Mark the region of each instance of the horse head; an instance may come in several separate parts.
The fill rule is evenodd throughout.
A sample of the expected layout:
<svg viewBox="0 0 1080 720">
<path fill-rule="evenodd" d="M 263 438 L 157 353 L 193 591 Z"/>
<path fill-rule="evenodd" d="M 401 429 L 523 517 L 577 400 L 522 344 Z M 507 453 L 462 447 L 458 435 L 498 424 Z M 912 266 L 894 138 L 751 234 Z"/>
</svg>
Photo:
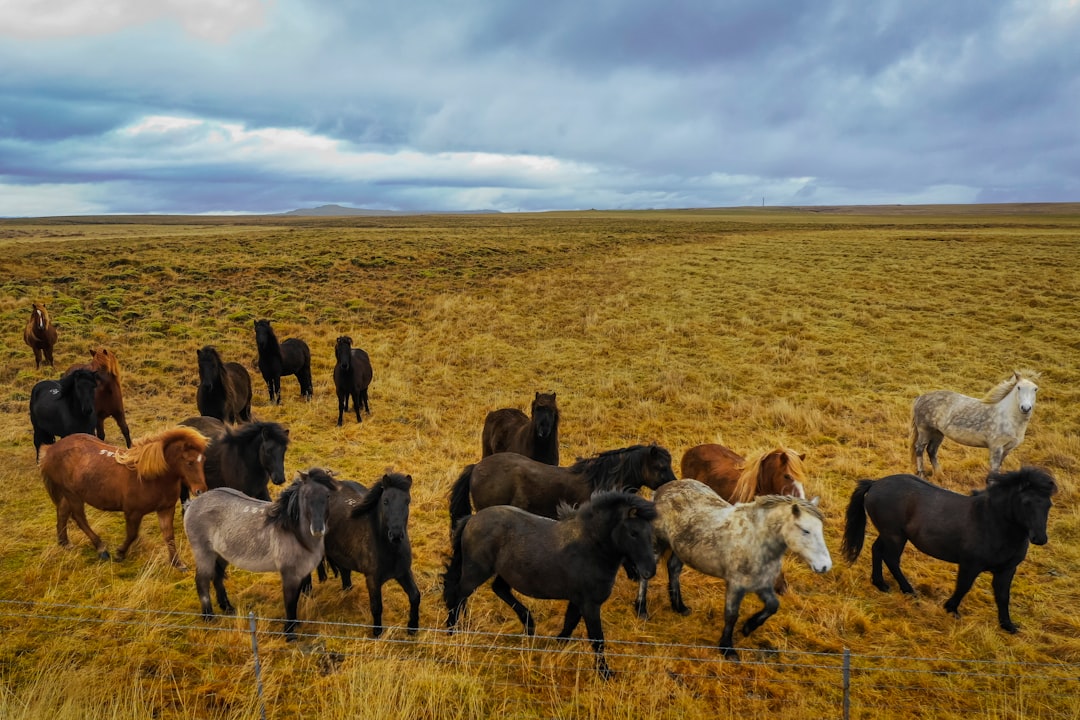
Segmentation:
<svg viewBox="0 0 1080 720">
<path fill-rule="evenodd" d="M 352 338 L 348 336 L 339 336 L 336 341 L 335 346 L 335 355 L 336 361 L 340 369 L 346 371 L 350 368 L 352 361 Z"/>
<path fill-rule="evenodd" d="M 794 498 L 783 498 L 782 504 L 787 504 L 790 510 L 783 510 L 786 515 L 783 524 L 782 534 L 788 549 L 803 558 L 816 573 L 824 573 L 832 568 L 831 556 L 823 538 L 823 517 L 817 506 L 818 498 L 811 501 Z"/>
<path fill-rule="evenodd" d="M 1048 541 L 1047 530 L 1048 514 L 1052 504 L 1052 496 L 1059 490 L 1053 478 L 1047 471 L 1034 467 L 1024 467 L 1017 471 L 1002 473 L 991 473 L 987 480 L 986 492 L 994 499 L 1001 512 L 1007 513 L 1027 531 L 1028 539 L 1034 545 L 1045 545 Z"/>
<path fill-rule="evenodd" d="M 213 346 L 207 345 L 197 351 L 198 366 L 200 381 L 200 385 L 205 388 L 209 388 L 216 383 L 224 372 L 223 365 L 220 356 L 217 351 Z"/>
<path fill-rule="evenodd" d="M 254 321 L 254 327 L 257 346 L 261 349 L 274 349 L 278 347 L 278 342 L 275 334 L 268 319 L 260 319 Z"/>
<path fill-rule="evenodd" d="M 284 457 L 289 443 L 289 430 L 276 423 L 263 423 L 260 430 L 260 443 L 258 453 L 260 465 L 273 484 L 280 485 L 285 482 Z"/>
<path fill-rule="evenodd" d="M 397 544 L 407 537 L 407 528 L 411 498 L 410 493 L 412 482 L 412 476 L 400 473 L 386 473 L 376 485 L 382 485 L 382 495 L 379 501 L 379 514 L 380 524 L 391 543 Z"/>
<path fill-rule="evenodd" d="M 560 510 L 560 516 L 578 517 L 585 532 L 599 535 L 602 542 L 611 544 L 619 555 L 622 563 L 633 568 L 640 578 L 648 579 L 654 576 L 656 571 L 656 557 L 653 546 L 654 538 L 652 522 L 657 518 L 657 511 L 654 503 L 635 494 L 622 491 L 602 491 L 593 494 L 590 500 L 575 510 Z"/>
<path fill-rule="evenodd" d="M 299 471 L 292 485 L 283 492 L 275 505 L 284 506 L 284 515 L 288 518 L 289 524 L 300 538 L 305 531 L 312 537 L 321 539 L 327 534 L 330 505 L 330 493 L 338 490 L 331 475 L 321 468 L 312 468 L 307 471 Z M 272 507 L 270 516 L 273 517 L 274 512 Z"/>
<path fill-rule="evenodd" d="M 1030 379 L 1023 376 L 1018 372 L 1015 373 L 1016 383 L 1016 399 L 1019 410 L 1025 418 L 1030 416 L 1035 404 L 1038 385 Z"/>
<path fill-rule="evenodd" d="M 805 473 L 802 461 L 805 459 L 805 455 L 783 448 L 778 448 L 768 453 L 763 460 L 757 490 L 757 495 L 776 494 L 806 499 L 804 487 Z"/>
<path fill-rule="evenodd" d="M 48 314 L 43 304 L 36 302 L 32 304 L 32 310 L 31 321 L 34 327 L 38 330 L 44 332 L 49 322 Z"/>
<path fill-rule="evenodd" d="M 531 417 L 537 438 L 542 439 L 546 438 L 556 429 L 559 419 L 559 413 L 556 402 L 556 394 L 536 392 L 531 407 Z"/>
<path fill-rule="evenodd" d="M 647 457 L 642 468 L 645 485 L 654 490 L 664 484 L 677 479 L 672 467 L 670 451 L 654 443 L 647 447 Z"/>
<path fill-rule="evenodd" d="M 204 468 L 206 439 L 194 430 L 191 436 L 198 435 L 201 439 L 186 439 L 180 443 L 176 443 L 179 449 L 172 463 L 173 468 L 179 473 L 181 480 L 188 488 L 192 495 L 196 496 L 208 490 L 206 482 Z"/>
<path fill-rule="evenodd" d="M 98 378 L 95 372 L 85 369 L 78 369 L 71 374 L 72 382 L 73 401 L 77 406 L 82 416 L 90 416 L 94 414 L 95 408 L 94 400 L 96 388 L 98 383 Z"/>
</svg>

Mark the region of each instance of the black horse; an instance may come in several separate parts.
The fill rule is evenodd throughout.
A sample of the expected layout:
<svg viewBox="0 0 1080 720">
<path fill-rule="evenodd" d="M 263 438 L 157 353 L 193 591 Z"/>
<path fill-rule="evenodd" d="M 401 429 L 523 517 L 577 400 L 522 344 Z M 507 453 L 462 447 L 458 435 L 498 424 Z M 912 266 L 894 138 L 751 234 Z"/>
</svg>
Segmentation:
<svg viewBox="0 0 1080 720">
<path fill-rule="evenodd" d="M 210 441 L 206 448 L 205 455 L 204 471 L 208 488 L 230 487 L 257 499 L 269 501 L 268 483 L 272 481 L 276 486 L 285 483 L 284 457 L 289 443 L 289 431 L 279 424 L 272 422 L 253 422 L 234 428 L 226 427 L 224 433 Z M 181 487 L 181 501 L 187 501 L 188 495 L 186 487 Z"/>
<path fill-rule="evenodd" d="M 372 635 L 377 638 L 383 633 L 382 614 L 383 608 L 382 587 L 388 580 L 395 579 L 408 596 L 410 607 L 407 629 L 409 634 L 416 634 L 419 624 L 419 608 L 421 596 L 412 571 L 412 551 L 407 527 L 411 497 L 412 477 L 401 473 L 385 473 L 369 490 L 357 482 L 335 481 L 340 491 L 331 496 L 327 535 L 324 540 L 327 565 L 341 576 L 343 590 L 347 591 L 352 588 L 351 574 L 354 570 L 365 575 L 372 617 Z"/>
<path fill-rule="evenodd" d="M 279 343 L 268 319 L 254 320 L 254 325 L 258 355 L 258 367 L 267 385 L 270 403 L 281 404 L 280 380 L 283 375 L 295 375 L 300 385 L 301 395 L 309 401 L 313 395 L 311 368 L 311 354 L 308 346 L 302 339 L 290 338 Z"/>
<path fill-rule="evenodd" d="M 197 351 L 198 366 L 200 382 L 197 393 L 197 406 L 201 415 L 232 423 L 249 421 L 251 417 L 250 409 L 252 394 L 250 374 L 243 366 L 235 362 L 223 362 L 217 350 L 212 346 L 208 345 Z"/>
<path fill-rule="evenodd" d="M 40 445 L 53 443 L 56 438 L 78 433 L 94 434 L 97 426 L 97 417 L 94 401 L 98 378 L 92 370 L 78 369 L 58 380 L 43 380 L 33 386 L 29 406 L 36 457 L 40 458 Z"/>
<path fill-rule="evenodd" d="M 370 360 L 368 355 L 364 350 L 352 347 L 352 338 L 347 336 L 339 336 L 335 345 L 335 354 L 336 362 L 333 375 L 338 401 L 338 426 L 343 425 L 343 415 L 349 408 L 349 400 L 352 399 L 357 421 L 362 423 L 361 406 L 370 416 L 370 409 L 368 401 L 368 388 L 373 376 Z"/>
<path fill-rule="evenodd" d="M 946 611 L 959 618 L 958 606 L 978 575 L 985 571 L 992 573 L 992 585 L 1001 628 L 1011 633 L 1019 630 L 1010 617 L 1009 608 L 1011 585 L 1017 566 L 1025 558 L 1030 542 L 1040 546 L 1047 542 L 1046 530 L 1052 495 L 1058 490 L 1053 479 L 1044 469 L 1025 467 L 1017 471 L 989 474 L 985 489 L 966 496 L 943 489 L 914 475 L 900 474 L 876 480 L 860 479 L 848 506 L 842 550 L 848 560 L 853 563 L 860 554 L 864 541 L 867 514 L 880 533 L 872 545 L 872 584 L 881 591 L 889 590 L 882 573 L 883 561 L 904 593 L 914 594 L 914 590 L 899 568 L 900 557 L 909 540 L 921 551 L 935 558 L 959 564 L 955 590 L 944 605 Z"/>
<path fill-rule="evenodd" d="M 485 419 L 482 435 L 482 458 L 498 452 L 516 452 L 539 462 L 559 466 L 559 447 L 558 442 L 559 412 L 556 401 L 556 393 L 536 393 L 531 408 L 531 418 L 516 408 L 504 408 L 490 412 Z"/>
<path fill-rule="evenodd" d="M 654 504 L 634 494 L 618 491 L 596 493 L 588 502 L 559 520 L 541 517 L 510 506 L 489 507 L 458 522 L 453 537 L 453 553 L 443 576 L 443 596 L 448 612 L 447 627 L 452 631 L 472 592 L 494 575 L 493 592 L 513 609 L 530 635 L 536 630 L 532 614 L 512 593 L 513 589 L 533 598 L 569 600 L 559 639 L 569 638 L 583 616 L 596 657 L 596 670 L 606 679 L 613 675 L 604 657 L 604 638 L 600 615 L 601 606 L 610 596 L 620 563 L 632 564 L 640 577 L 649 578 L 655 574 L 652 521 L 657 517 Z"/>
</svg>

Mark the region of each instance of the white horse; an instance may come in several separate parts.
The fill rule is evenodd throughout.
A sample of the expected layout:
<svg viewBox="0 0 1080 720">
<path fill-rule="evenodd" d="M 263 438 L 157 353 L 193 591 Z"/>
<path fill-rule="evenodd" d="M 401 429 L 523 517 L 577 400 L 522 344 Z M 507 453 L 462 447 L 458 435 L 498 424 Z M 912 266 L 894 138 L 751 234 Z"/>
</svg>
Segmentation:
<svg viewBox="0 0 1080 720">
<path fill-rule="evenodd" d="M 981 400 L 950 391 L 935 391 L 919 396 L 913 406 L 910 439 L 912 460 L 920 477 L 927 477 L 934 472 L 941 472 L 936 453 L 945 437 L 964 445 L 989 448 L 990 473 L 998 472 L 1007 454 L 1022 442 L 1035 404 L 1038 387 L 1033 380 L 1037 375 L 1027 376 L 1016 370 L 1012 376 L 998 384 Z M 925 472 L 923 456 L 925 450 L 933 468 L 929 474 Z"/>
<path fill-rule="evenodd" d="M 725 657 L 737 659 L 732 637 L 742 601 L 747 592 L 755 592 L 765 607 L 746 621 L 742 627 L 743 636 L 748 635 L 778 610 L 780 604 L 774 589 L 784 552 L 789 549 L 804 559 L 816 573 L 825 573 L 832 567 L 832 560 L 823 538 L 823 518 L 816 502 L 790 496 L 764 495 L 746 503 L 729 504 L 707 486 L 695 480 L 685 479 L 667 483 L 656 490 L 654 496 L 658 517 L 654 522 L 655 542 L 659 557 L 667 559 L 670 601 L 673 611 L 688 614 L 690 609 L 683 603 L 679 578 L 684 563 L 701 572 L 726 580 L 725 623 L 719 646 Z M 635 607 L 639 617 L 647 617 L 647 579 L 640 581 Z"/>
</svg>

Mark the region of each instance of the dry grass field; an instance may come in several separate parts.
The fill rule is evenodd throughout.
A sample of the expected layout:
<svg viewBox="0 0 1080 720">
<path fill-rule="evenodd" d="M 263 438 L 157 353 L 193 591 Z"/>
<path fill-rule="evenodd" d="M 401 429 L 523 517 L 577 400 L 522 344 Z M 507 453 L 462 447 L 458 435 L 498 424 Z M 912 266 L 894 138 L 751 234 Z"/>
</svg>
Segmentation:
<svg viewBox="0 0 1080 720">
<path fill-rule="evenodd" d="M 677 717 L 691 720 L 738 712 L 800 718 L 839 717 L 842 703 L 840 653 L 851 650 L 851 717 L 1078 717 L 1080 521 L 1077 498 L 1080 445 L 1080 206 L 753 210 L 366 218 L 80 218 L 0 222 L 0 716 L 7 718 L 259 717 L 247 614 L 256 615 L 267 717 Z M 484 588 L 471 601 L 466 635 L 444 636 L 439 574 L 448 548 L 447 492 L 463 466 L 479 459 L 482 420 L 494 408 L 527 406 L 536 390 L 559 393 L 562 462 L 642 442 L 658 442 L 678 460 L 694 444 L 717 441 L 748 455 L 781 443 L 807 453 L 809 494 L 820 496 L 835 568 L 819 577 L 794 560 L 785 565 L 790 587 L 776 616 L 739 644 L 742 662 L 722 663 L 715 647 L 723 620 L 723 582 L 687 570 L 682 584 L 691 615 L 668 610 L 663 569 L 651 586 L 649 621 L 631 613 L 635 586 L 622 576 L 603 612 L 614 681 L 598 680 L 581 627 L 573 643 L 555 643 L 564 604 L 533 599 L 540 638 L 525 639 L 513 614 Z M 209 343 L 254 374 L 254 415 L 290 428 L 287 474 L 318 464 L 369 485 L 388 467 L 414 476 L 411 532 L 422 599 L 420 633 L 412 639 L 398 627 L 371 641 L 366 589 L 325 582 L 299 606 L 304 640 L 288 645 L 278 635 L 282 605 L 277 576 L 233 571 L 226 583 L 242 615 L 207 625 L 200 619 L 192 574 L 171 569 L 155 518 L 144 519 L 141 538 L 124 562 L 99 562 L 82 532 L 72 526 L 73 550 L 56 546 L 55 515 L 35 466 L 27 402 L 33 384 L 81 361 L 96 343 L 112 348 L 120 360 L 129 423 L 136 438 L 196 414 L 197 349 Z M 988 576 L 980 577 L 954 620 L 940 608 L 952 589 L 956 568 L 908 549 L 903 564 L 919 595 L 881 594 L 869 584 L 869 551 L 850 567 L 839 554 L 843 513 L 856 479 L 912 471 L 907 442 L 911 402 L 924 391 L 947 388 L 980 397 L 1014 369 L 1041 371 L 1039 400 L 1025 440 L 1004 465 L 1038 464 L 1059 480 L 1046 546 L 1032 548 L 1014 581 L 1012 609 L 1020 634 L 999 631 Z M 254 318 L 272 318 L 279 337 L 302 337 L 312 348 L 316 396 L 304 404 L 294 377 L 282 378 L 283 405 L 271 406 L 255 366 Z M 334 339 L 346 333 L 372 357 L 371 416 L 337 429 L 332 373 Z M 55 369 L 37 370 L 21 336 L 33 301 L 45 301 L 59 332 Z M 983 485 L 987 451 L 945 442 L 939 483 L 964 493 Z M 122 517 L 91 510 L 90 521 L 112 549 L 123 539 Z M 405 594 L 387 584 L 385 622 L 404 625 Z M 743 604 L 743 617 L 758 608 L 753 596 Z M 180 554 L 192 562 L 180 528 Z M 106 439 L 121 441 L 110 419 Z"/>
</svg>

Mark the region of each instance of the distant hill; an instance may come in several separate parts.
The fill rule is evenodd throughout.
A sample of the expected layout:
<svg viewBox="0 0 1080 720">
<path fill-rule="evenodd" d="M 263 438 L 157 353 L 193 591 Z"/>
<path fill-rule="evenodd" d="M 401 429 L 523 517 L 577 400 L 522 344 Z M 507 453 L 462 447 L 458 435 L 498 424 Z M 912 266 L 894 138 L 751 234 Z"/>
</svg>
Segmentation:
<svg viewBox="0 0 1080 720">
<path fill-rule="evenodd" d="M 422 215 L 431 214 L 493 214 L 501 212 L 497 210 L 445 211 L 408 211 L 378 210 L 346 207 L 336 204 L 328 204 L 312 208 L 302 208 L 278 214 L 288 216 L 315 217 L 362 216 Z"/>
</svg>

